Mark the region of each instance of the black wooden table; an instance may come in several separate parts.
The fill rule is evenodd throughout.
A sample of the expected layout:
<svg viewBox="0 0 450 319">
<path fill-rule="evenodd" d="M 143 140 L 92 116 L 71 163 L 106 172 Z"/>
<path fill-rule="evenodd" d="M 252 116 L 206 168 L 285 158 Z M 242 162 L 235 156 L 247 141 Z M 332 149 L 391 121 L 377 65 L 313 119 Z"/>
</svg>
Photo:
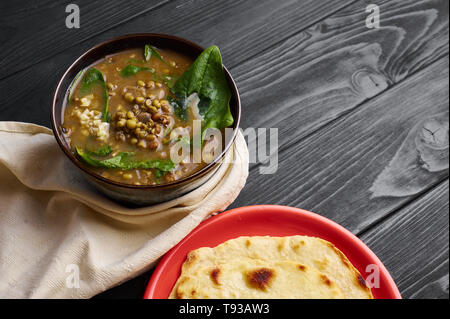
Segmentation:
<svg viewBox="0 0 450 319">
<path fill-rule="evenodd" d="M 0 3 L 0 120 L 24 121 L 50 126 L 51 98 L 56 84 L 66 67 L 86 49 L 104 40 L 128 33 L 159 32 L 185 37 L 204 46 L 217 44 L 222 51 L 224 63 L 230 70 L 240 89 L 243 107 L 242 127 L 273 127 L 279 130 L 278 172 L 272 175 L 260 174 L 261 163 L 252 163 L 247 184 L 232 207 L 256 204 L 280 204 L 294 206 L 317 212 L 345 226 L 358 236 L 375 252 L 388 268 L 405 298 L 449 298 L 449 160 L 448 155 L 449 77 L 449 33 L 448 0 L 369 0 L 245 0 L 223 1 L 197 0 L 113 0 L 103 1 L 81 0 L 74 1 L 81 9 L 81 28 L 66 29 L 66 7 L 71 1 L 40 0 L 16 1 L 8 0 Z M 141 298 L 151 271 L 98 296 L 110 298 Z M 380 28 L 367 28 L 365 7 L 372 2 L 380 6 Z"/>
</svg>

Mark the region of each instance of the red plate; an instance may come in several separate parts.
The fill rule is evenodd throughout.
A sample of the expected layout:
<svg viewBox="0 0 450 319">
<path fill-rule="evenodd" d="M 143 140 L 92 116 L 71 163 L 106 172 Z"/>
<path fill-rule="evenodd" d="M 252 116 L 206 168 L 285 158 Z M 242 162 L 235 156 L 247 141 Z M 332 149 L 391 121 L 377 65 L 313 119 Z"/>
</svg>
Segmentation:
<svg viewBox="0 0 450 319">
<path fill-rule="evenodd" d="M 203 222 L 165 255 L 155 270 L 148 284 L 144 297 L 146 299 L 162 299 L 167 298 L 180 274 L 181 267 L 189 251 L 205 246 L 214 247 L 228 240 L 242 236 L 280 236 L 303 235 L 319 237 L 329 241 L 338 247 L 365 278 L 374 271 L 365 272 L 368 265 L 378 265 L 379 273 L 379 288 L 372 288 L 372 293 L 376 299 L 400 299 L 401 295 L 392 278 L 382 263 L 366 245 L 349 231 L 336 223 L 324 217 L 307 211 L 292 207 L 269 205 L 260 205 L 237 208 L 217 215 Z"/>
</svg>

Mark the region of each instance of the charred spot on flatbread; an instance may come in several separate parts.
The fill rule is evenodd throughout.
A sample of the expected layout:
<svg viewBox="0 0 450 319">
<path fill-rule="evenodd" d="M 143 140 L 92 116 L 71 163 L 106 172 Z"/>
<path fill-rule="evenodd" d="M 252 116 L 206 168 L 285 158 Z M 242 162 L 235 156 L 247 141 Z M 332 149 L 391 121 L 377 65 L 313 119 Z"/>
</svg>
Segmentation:
<svg viewBox="0 0 450 319">
<path fill-rule="evenodd" d="M 178 299 L 184 299 L 184 294 L 181 292 L 177 290 L 175 294 L 175 298 Z"/>
<path fill-rule="evenodd" d="M 219 279 L 220 269 L 218 268 L 213 268 L 215 269 L 211 270 L 210 275 L 212 281 L 217 285 L 221 284 L 219 283 Z"/>
<path fill-rule="evenodd" d="M 195 251 L 190 251 L 192 252 L 189 252 L 186 259 L 185 264 L 186 265 L 188 266 L 193 264 L 196 261 L 197 257 L 197 253 L 196 255 Z"/>
<path fill-rule="evenodd" d="M 300 240 L 298 241 L 294 244 L 292 245 L 292 249 L 297 252 L 298 251 L 300 250 L 301 246 L 304 246 L 306 244 L 304 240 Z"/>
<path fill-rule="evenodd" d="M 327 244 L 330 248 L 334 250 L 335 252 L 339 257 L 343 263 L 347 268 L 351 268 L 352 266 L 345 255 L 333 244 L 329 242 L 327 242 Z"/>
<path fill-rule="evenodd" d="M 332 281 L 325 275 L 324 274 L 320 274 L 320 278 L 322 282 L 329 286 L 333 285 L 332 284 Z"/>
<path fill-rule="evenodd" d="M 365 280 L 362 276 L 361 274 L 357 274 L 357 282 L 364 288 L 368 288 L 367 284 Z"/>
<path fill-rule="evenodd" d="M 258 289 L 265 290 L 269 287 L 275 276 L 275 272 L 273 269 L 265 268 L 260 268 L 248 272 L 247 275 L 247 279 L 249 284 L 253 287 Z"/>
<path fill-rule="evenodd" d="M 325 269 L 329 266 L 329 262 L 328 258 L 324 257 L 325 258 L 318 260 L 320 259 L 315 259 L 314 261 L 314 265 L 315 265 L 317 269 L 321 271 Z"/>
<path fill-rule="evenodd" d="M 171 298 L 176 298 L 176 291 L 183 293 L 182 298 L 236 298 L 241 295 L 250 298 L 277 298 L 281 297 L 310 298 L 374 298 L 359 272 L 336 246 L 320 238 L 303 236 L 275 237 L 265 236 L 252 236 L 232 239 L 213 248 L 203 247 L 191 252 L 182 268 L 182 274 L 172 290 Z M 183 278 L 189 278 L 188 282 L 184 282 Z M 196 291 L 195 296 L 192 295 L 192 290 Z"/>
</svg>

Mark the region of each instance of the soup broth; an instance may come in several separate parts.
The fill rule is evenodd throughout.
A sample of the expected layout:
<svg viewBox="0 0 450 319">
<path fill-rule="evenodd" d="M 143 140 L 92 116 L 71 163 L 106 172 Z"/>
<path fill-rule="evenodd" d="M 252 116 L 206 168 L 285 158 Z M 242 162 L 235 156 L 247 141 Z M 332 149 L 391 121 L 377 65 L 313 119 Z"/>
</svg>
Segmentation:
<svg viewBox="0 0 450 319">
<path fill-rule="evenodd" d="M 153 51 L 152 57 L 148 59 L 143 49 L 135 49 L 108 56 L 94 64 L 75 80 L 69 93 L 65 110 L 62 130 L 68 143 L 75 154 L 85 155 L 84 160 L 92 170 L 104 177 L 115 181 L 137 185 L 147 185 L 169 183 L 190 175 L 206 166 L 206 162 L 194 163 L 190 160 L 184 160 L 174 165 L 173 169 L 164 169 L 165 161 L 169 160 L 171 146 L 175 141 L 180 142 L 179 133 L 185 134 L 184 140 L 189 144 L 193 137 L 193 121 L 196 117 L 193 111 L 189 110 L 187 118 L 182 119 L 175 114 L 174 108 L 170 101 L 170 89 L 194 61 L 178 52 L 160 49 Z M 131 153 L 134 161 L 144 161 L 148 163 L 137 168 L 129 167 L 122 168 L 117 165 L 117 158 L 126 159 Z M 96 165 L 99 161 L 103 161 L 101 165 Z"/>
</svg>

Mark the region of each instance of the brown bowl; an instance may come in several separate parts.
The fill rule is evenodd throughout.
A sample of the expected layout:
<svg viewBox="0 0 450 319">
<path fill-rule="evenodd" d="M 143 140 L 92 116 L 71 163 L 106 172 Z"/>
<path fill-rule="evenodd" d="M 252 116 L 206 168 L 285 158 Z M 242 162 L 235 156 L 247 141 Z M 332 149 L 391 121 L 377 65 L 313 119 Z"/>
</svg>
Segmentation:
<svg viewBox="0 0 450 319">
<path fill-rule="evenodd" d="M 150 33 L 141 33 L 122 36 L 102 43 L 91 48 L 81 56 L 66 70 L 58 84 L 54 94 L 52 109 L 52 129 L 58 143 L 65 154 L 84 174 L 87 178 L 99 191 L 116 200 L 124 203 L 139 206 L 158 203 L 170 200 L 185 194 L 204 184 L 217 170 L 227 152 L 231 151 L 231 145 L 234 143 L 239 126 L 241 113 L 241 107 L 239 93 L 235 83 L 227 69 L 224 67 L 226 77 L 232 92 L 230 107 L 234 120 L 232 138 L 227 141 L 221 154 L 212 162 L 202 169 L 191 175 L 179 180 L 170 183 L 158 185 L 131 185 L 107 179 L 96 173 L 83 163 L 78 160 L 71 150 L 61 131 L 65 105 L 65 99 L 71 84 L 79 71 L 86 68 L 108 55 L 132 48 L 142 47 L 146 44 L 151 44 L 159 48 L 175 50 L 195 59 L 204 49 L 200 46 L 185 39 L 170 35 Z"/>
</svg>

